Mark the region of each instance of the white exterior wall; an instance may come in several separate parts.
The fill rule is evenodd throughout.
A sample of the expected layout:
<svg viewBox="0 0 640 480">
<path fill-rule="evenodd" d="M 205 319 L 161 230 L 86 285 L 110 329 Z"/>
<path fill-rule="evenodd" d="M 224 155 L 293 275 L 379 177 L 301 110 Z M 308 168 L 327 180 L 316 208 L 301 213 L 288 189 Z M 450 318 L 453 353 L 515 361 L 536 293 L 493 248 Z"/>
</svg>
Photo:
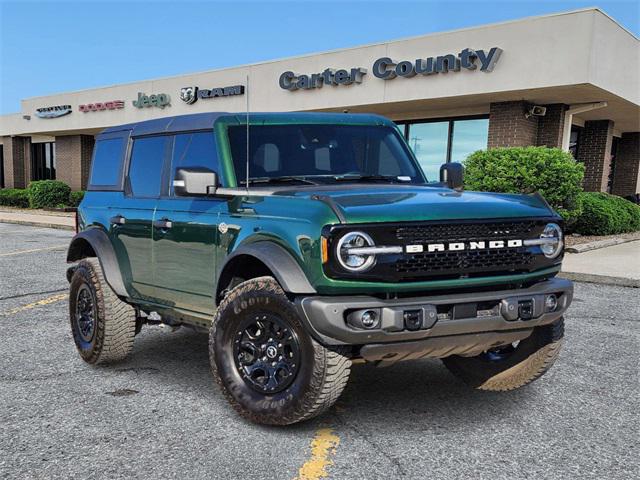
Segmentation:
<svg viewBox="0 0 640 480">
<path fill-rule="evenodd" d="M 603 97 L 616 96 L 624 103 L 626 116 L 633 115 L 640 103 L 639 40 L 595 8 L 580 11 L 521 20 L 324 53 L 267 62 L 252 65 L 60 94 L 22 100 L 22 113 L 0 117 L 0 136 L 22 134 L 71 134 L 81 132 L 93 133 L 104 127 L 166 116 L 212 111 L 243 112 L 246 107 L 246 95 L 199 100 L 190 106 L 179 99 L 180 88 L 188 86 L 210 88 L 246 84 L 246 75 L 250 78 L 248 91 L 251 111 L 285 111 L 335 109 L 374 105 L 382 112 L 389 105 L 389 116 L 397 118 L 398 105 L 419 102 L 428 110 L 431 104 L 440 111 L 455 111 L 459 114 L 487 113 L 489 102 L 529 98 L 535 94 L 552 102 L 571 103 L 584 98 L 577 89 L 572 97 L 567 87 L 583 88 L 591 85 L 590 94 Z M 483 73 L 479 69 L 389 80 L 376 79 L 371 70 L 374 60 L 386 56 L 398 61 L 458 53 L 465 48 L 488 50 L 499 46 L 503 52 L 492 73 Z M 278 80 L 282 72 L 290 70 L 298 74 L 320 73 L 327 68 L 348 70 L 355 67 L 366 68 L 368 72 L 361 84 L 326 86 L 320 89 L 288 91 L 279 87 Z M 161 109 L 155 107 L 139 109 L 131 105 L 138 92 L 149 94 L 165 93 L 171 95 L 171 106 Z M 118 110 L 82 113 L 77 105 L 123 99 L 126 108 Z M 42 119 L 35 116 L 36 108 L 72 104 L 73 113 L 54 119 Z"/>
</svg>

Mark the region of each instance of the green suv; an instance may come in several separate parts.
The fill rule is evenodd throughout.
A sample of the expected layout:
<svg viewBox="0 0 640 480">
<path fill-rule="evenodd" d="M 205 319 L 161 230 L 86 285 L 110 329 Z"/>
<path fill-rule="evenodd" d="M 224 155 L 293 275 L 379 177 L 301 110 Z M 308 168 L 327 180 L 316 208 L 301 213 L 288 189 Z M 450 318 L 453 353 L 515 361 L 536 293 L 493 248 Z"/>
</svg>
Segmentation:
<svg viewBox="0 0 640 480">
<path fill-rule="evenodd" d="M 503 391 L 524 386 L 544 374 L 558 357 L 563 335 L 563 315 L 572 300 L 573 284 L 557 277 L 563 253 L 562 221 L 541 196 L 462 192 L 462 166 L 452 163 L 442 165 L 439 182 L 428 181 L 395 123 L 376 115 L 302 113 L 244 114 L 205 113 L 152 120 L 110 128 L 97 137 L 87 193 L 78 210 L 78 232 L 69 246 L 70 322 L 77 349 L 84 360 L 92 364 L 120 361 L 131 352 L 134 338 L 144 324 L 182 325 L 208 332 L 211 369 L 231 405 L 245 418 L 264 424 L 291 424 L 326 412 L 345 388 L 353 360 L 383 365 L 424 357 L 440 358 L 451 372 L 476 389 Z"/>
</svg>

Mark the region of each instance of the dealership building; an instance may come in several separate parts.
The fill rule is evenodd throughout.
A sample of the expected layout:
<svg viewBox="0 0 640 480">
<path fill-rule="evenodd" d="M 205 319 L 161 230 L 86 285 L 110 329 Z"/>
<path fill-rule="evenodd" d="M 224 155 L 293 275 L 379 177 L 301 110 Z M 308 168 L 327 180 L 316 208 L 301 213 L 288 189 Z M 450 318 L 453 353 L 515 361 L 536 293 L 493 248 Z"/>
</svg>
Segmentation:
<svg viewBox="0 0 640 480">
<path fill-rule="evenodd" d="M 563 148 L 585 165 L 584 189 L 628 196 L 640 192 L 640 40 L 597 8 L 569 12 L 525 19 L 235 67 L 32 98 L 21 100 L 21 112 L 0 117 L 0 188 L 24 188 L 33 180 L 58 178 L 77 190 L 86 188 L 95 135 L 106 127 L 161 117 L 212 111 L 236 112 L 253 111 L 338 111 L 377 113 L 389 117 L 401 127 L 429 179 L 437 179 L 440 164 L 447 161 L 461 161 L 473 151 L 485 148 L 534 145 Z"/>
</svg>

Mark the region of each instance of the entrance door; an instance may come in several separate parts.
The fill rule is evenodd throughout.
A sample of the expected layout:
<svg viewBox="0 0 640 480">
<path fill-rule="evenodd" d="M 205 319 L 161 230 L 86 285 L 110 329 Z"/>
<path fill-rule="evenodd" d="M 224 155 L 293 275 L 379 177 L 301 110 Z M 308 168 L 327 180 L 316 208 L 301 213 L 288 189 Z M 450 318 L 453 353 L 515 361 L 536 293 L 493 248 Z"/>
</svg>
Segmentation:
<svg viewBox="0 0 640 480">
<path fill-rule="evenodd" d="M 218 220 L 221 207 L 226 201 L 212 197 L 180 197 L 174 195 L 172 183 L 176 169 L 182 167 L 205 167 L 219 173 L 219 168 L 214 136 L 212 131 L 176 134 L 171 149 L 171 159 L 168 177 L 168 195 L 159 200 L 154 218 L 153 247 L 155 262 L 155 275 L 156 295 L 164 305 L 211 315 L 215 312 L 216 250 L 219 236 L 218 231 Z"/>
</svg>

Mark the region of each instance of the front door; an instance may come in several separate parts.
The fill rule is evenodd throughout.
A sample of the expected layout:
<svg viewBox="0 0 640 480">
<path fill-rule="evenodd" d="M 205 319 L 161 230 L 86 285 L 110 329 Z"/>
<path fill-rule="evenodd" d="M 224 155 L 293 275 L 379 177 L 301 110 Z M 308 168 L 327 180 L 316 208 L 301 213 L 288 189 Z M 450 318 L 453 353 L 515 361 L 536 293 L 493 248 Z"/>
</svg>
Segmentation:
<svg viewBox="0 0 640 480">
<path fill-rule="evenodd" d="M 205 167 L 217 172 L 219 171 L 214 135 L 212 131 L 176 134 L 171 147 L 171 159 L 168 177 L 168 194 L 159 200 L 154 216 L 153 241 L 153 253 L 155 261 L 154 283 L 156 287 L 156 296 L 160 302 L 168 306 L 211 315 L 215 312 L 216 270 L 216 248 L 219 236 L 218 229 L 218 219 L 224 200 L 213 197 L 179 197 L 174 195 L 172 182 L 176 169 L 182 167 Z"/>
</svg>

